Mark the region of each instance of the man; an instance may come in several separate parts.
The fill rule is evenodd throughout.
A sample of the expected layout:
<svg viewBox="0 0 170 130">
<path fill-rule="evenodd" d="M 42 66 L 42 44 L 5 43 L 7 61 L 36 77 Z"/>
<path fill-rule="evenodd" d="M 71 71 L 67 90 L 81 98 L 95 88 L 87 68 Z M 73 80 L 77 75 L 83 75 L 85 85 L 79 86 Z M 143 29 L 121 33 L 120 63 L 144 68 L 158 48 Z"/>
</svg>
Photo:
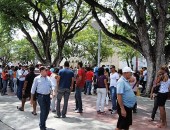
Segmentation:
<svg viewBox="0 0 170 130">
<path fill-rule="evenodd" d="M 28 72 L 25 67 L 26 66 L 22 65 L 20 70 L 18 70 L 18 78 L 19 82 L 17 92 L 17 97 L 20 99 L 18 100 L 22 100 L 22 91 L 25 79 L 25 78 L 28 73 Z"/>
<path fill-rule="evenodd" d="M 145 67 L 143 67 L 143 81 L 141 93 L 143 93 L 144 92 L 146 88 L 147 78 L 147 68 Z"/>
<path fill-rule="evenodd" d="M 85 95 L 87 91 L 88 96 L 89 95 L 93 95 L 91 93 L 91 88 L 93 80 L 94 74 L 92 71 L 93 70 L 89 67 L 87 67 L 86 78 L 86 90 Z"/>
<path fill-rule="evenodd" d="M 112 110 L 111 114 L 115 114 L 117 109 L 116 101 L 117 95 L 116 97 L 117 92 L 116 94 L 116 88 L 117 82 L 119 78 L 119 74 L 116 72 L 115 67 L 113 64 L 110 68 L 111 71 L 110 76 L 110 92 L 112 103 Z"/>
<path fill-rule="evenodd" d="M 25 103 L 27 98 L 31 98 L 31 89 L 33 82 L 33 81 L 36 76 L 34 72 L 35 69 L 32 65 L 29 69 L 30 73 L 29 71 L 29 75 L 28 73 L 25 79 L 24 85 L 22 93 L 22 103 L 21 107 L 18 108 L 17 106 L 18 110 L 23 111 L 24 111 L 24 109 Z M 37 106 L 36 101 L 36 94 L 33 99 L 33 110 L 32 114 L 35 115 L 37 115 L 36 110 L 36 104 Z"/>
<path fill-rule="evenodd" d="M 85 70 L 81 67 L 83 67 L 83 63 L 81 62 L 79 62 L 77 66 L 78 70 L 78 73 L 76 77 L 76 85 L 75 98 L 76 102 L 75 100 L 76 104 L 76 107 L 75 112 L 78 113 L 82 113 L 83 112 L 82 105 L 82 91 L 85 84 Z"/>
<path fill-rule="evenodd" d="M 40 106 L 40 122 L 39 127 L 40 125 L 40 130 L 46 130 L 46 120 L 47 120 L 50 109 L 50 94 L 52 87 L 50 80 L 50 79 L 47 75 L 46 68 L 44 67 L 40 67 L 40 75 L 36 77 L 35 78 L 33 82 L 33 84 L 31 90 L 31 104 L 33 104 L 34 99 L 34 95 L 36 91 L 37 93 L 38 102 Z"/>
<path fill-rule="evenodd" d="M 58 86 L 57 84 L 58 89 L 56 90 L 58 90 L 57 99 L 57 116 L 54 117 L 56 118 L 60 118 L 62 115 L 62 118 L 66 118 L 67 109 L 69 97 L 71 90 L 72 92 L 74 81 L 74 75 L 73 70 L 72 72 L 69 68 L 69 63 L 67 60 L 64 64 L 64 69 L 61 69 L 59 72 L 59 74 L 57 80 Z M 62 113 L 60 111 L 60 105 L 62 97 L 63 95 L 64 97 L 64 103 Z"/>
<path fill-rule="evenodd" d="M 14 89 L 13 80 L 14 66 L 11 66 L 10 70 L 8 71 L 9 77 L 9 82 L 10 88 L 13 93 Z"/>
<path fill-rule="evenodd" d="M 126 67 L 122 70 L 123 72 L 123 76 L 118 80 L 117 85 L 117 98 L 118 102 L 117 107 L 117 111 L 119 116 L 117 124 L 117 126 L 116 130 L 120 130 L 124 129 L 125 130 L 129 130 L 130 125 L 132 125 L 132 109 L 134 106 L 136 102 L 136 97 L 132 89 L 128 80 L 130 79 L 132 75 L 132 71 L 130 67 Z"/>
</svg>

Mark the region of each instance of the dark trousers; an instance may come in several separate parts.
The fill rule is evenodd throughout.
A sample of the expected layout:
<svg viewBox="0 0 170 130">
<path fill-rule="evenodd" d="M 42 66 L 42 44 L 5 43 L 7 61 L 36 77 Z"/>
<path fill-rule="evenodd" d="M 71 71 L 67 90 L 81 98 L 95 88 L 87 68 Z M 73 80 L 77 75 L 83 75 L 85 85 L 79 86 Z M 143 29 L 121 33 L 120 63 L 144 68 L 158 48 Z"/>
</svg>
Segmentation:
<svg viewBox="0 0 170 130">
<path fill-rule="evenodd" d="M 82 92 L 83 88 L 82 90 L 83 87 L 76 87 L 75 98 L 76 105 L 76 109 L 80 111 L 81 113 L 82 111 Z"/>
<path fill-rule="evenodd" d="M 4 95 L 7 91 L 7 84 L 8 80 L 2 80 L 3 87 L 1 91 L 1 95 Z"/>
<path fill-rule="evenodd" d="M 144 92 L 146 88 L 146 83 L 148 82 L 144 81 L 143 81 L 141 93 L 143 93 Z"/>
<path fill-rule="evenodd" d="M 65 116 L 67 112 L 67 109 L 70 92 L 70 89 L 60 89 L 58 90 L 57 99 L 57 114 L 60 118 L 61 114 L 60 109 L 60 105 L 62 98 L 63 95 L 64 97 L 64 103 L 62 112 L 62 116 Z"/>
<path fill-rule="evenodd" d="M 158 107 L 157 100 L 157 96 L 155 96 L 154 99 L 154 106 L 152 111 L 151 118 L 154 120 Z"/>
<path fill-rule="evenodd" d="M 17 91 L 17 97 L 20 99 L 18 100 L 22 100 L 22 88 L 23 90 L 24 81 L 19 81 L 19 85 Z"/>
<path fill-rule="evenodd" d="M 46 128 L 46 120 L 47 120 L 50 109 L 50 95 L 44 95 L 38 94 L 38 101 L 40 108 L 40 124 L 39 122 L 40 129 L 45 130 Z"/>
<path fill-rule="evenodd" d="M 92 93 L 91 92 L 92 81 L 88 80 L 87 82 L 86 80 L 86 91 L 88 95 Z"/>
<path fill-rule="evenodd" d="M 0 73 L 0 91 L 3 87 L 1 75 Z"/>
<path fill-rule="evenodd" d="M 117 98 L 116 87 L 112 86 L 110 88 L 111 99 L 112 103 L 112 110 L 117 110 L 117 103 L 116 102 Z"/>
</svg>

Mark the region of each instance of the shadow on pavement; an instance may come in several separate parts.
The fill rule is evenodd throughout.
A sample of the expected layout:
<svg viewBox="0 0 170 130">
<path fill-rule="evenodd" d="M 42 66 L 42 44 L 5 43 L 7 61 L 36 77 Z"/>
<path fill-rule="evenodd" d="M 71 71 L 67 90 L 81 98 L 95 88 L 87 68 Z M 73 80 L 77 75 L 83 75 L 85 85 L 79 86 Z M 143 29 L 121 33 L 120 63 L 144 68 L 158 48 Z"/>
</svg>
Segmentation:
<svg viewBox="0 0 170 130">
<path fill-rule="evenodd" d="M 66 118 L 62 118 L 63 121 L 69 123 L 79 123 L 83 121 L 79 118 L 73 117 L 68 117 Z"/>
</svg>

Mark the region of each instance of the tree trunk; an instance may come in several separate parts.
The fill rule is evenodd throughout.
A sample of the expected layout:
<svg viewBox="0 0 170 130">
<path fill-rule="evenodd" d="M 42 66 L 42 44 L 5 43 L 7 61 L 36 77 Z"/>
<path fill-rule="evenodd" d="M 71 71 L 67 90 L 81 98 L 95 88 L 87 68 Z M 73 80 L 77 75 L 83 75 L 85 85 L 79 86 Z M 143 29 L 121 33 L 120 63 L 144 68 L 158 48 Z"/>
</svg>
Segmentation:
<svg viewBox="0 0 170 130">
<path fill-rule="evenodd" d="M 54 64 L 57 66 L 59 66 L 61 62 L 63 59 L 63 53 L 62 55 L 63 46 L 59 46 L 58 49 L 57 55 L 54 60 L 53 63 Z"/>
<path fill-rule="evenodd" d="M 130 67 L 130 65 L 128 59 L 126 59 L 127 66 Z"/>
</svg>

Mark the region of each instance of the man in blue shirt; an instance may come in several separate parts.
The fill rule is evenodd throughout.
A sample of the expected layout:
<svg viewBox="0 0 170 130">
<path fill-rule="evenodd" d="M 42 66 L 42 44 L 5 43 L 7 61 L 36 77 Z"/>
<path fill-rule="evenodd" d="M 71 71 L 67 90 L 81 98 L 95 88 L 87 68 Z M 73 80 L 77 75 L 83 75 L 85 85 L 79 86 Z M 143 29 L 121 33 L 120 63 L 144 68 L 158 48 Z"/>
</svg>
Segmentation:
<svg viewBox="0 0 170 130">
<path fill-rule="evenodd" d="M 68 103 L 70 92 L 72 91 L 74 82 L 74 75 L 73 71 L 69 69 L 69 63 L 67 60 L 64 64 L 64 69 L 61 69 L 59 72 L 57 80 L 58 86 L 57 84 L 58 88 L 57 101 L 57 116 L 53 116 L 56 118 L 60 118 L 62 115 L 62 118 L 65 118 L 66 116 Z M 64 103 L 62 113 L 60 111 L 60 105 L 62 97 L 63 95 L 64 97 Z"/>
<path fill-rule="evenodd" d="M 131 68 L 127 67 L 126 67 L 122 70 L 123 72 L 123 76 L 118 80 L 117 85 L 117 102 L 118 100 L 117 111 L 119 116 L 117 124 L 117 129 L 115 130 L 120 130 L 122 129 L 129 130 L 130 125 L 132 125 L 132 109 L 134 106 L 136 102 L 136 97 L 128 80 L 130 79 L 132 75 L 132 71 Z"/>
</svg>

